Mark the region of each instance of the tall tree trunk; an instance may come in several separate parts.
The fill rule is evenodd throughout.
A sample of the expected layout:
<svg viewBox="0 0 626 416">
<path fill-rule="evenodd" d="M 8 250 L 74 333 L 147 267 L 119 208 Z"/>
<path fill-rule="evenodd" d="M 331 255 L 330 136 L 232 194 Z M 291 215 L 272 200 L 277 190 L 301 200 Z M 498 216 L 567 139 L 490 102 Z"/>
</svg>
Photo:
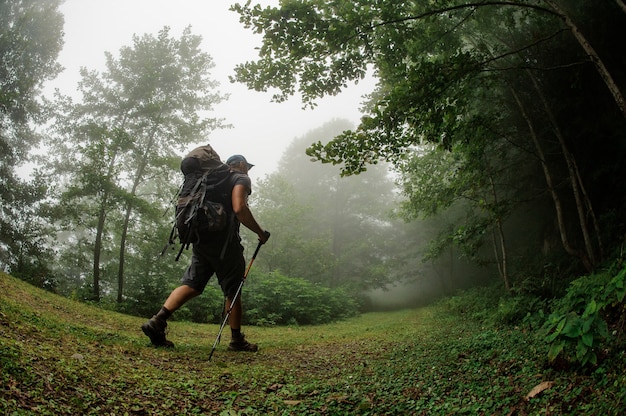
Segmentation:
<svg viewBox="0 0 626 416">
<path fill-rule="evenodd" d="M 595 212 L 592 206 L 591 201 L 586 191 L 584 184 L 580 175 L 580 171 L 575 160 L 573 160 L 574 171 L 586 204 L 588 204 L 587 209 L 590 217 L 597 237 L 597 241 L 599 253 L 599 259 L 600 261 L 604 259 L 604 247 L 601 236 L 600 229 Z"/>
<path fill-rule="evenodd" d="M 118 284 L 117 303 L 122 303 L 123 299 L 124 285 L 124 277 L 125 255 L 125 248 L 128 228 L 129 220 L 132 208 L 130 203 L 132 202 L 128 201 L 126 207 L 125 219 L 123 225 L 121 238 L 120 243 L 120 247 L 118 265 Z"/>
<path fill-rule="evenodd" d="M 511 89 L 512 94 L 529 129 L 530 135 L 534 145 L 543 170 L 547 186 L 553 200 L 556 212 L 557 222 L 563 247 L 568 254 L 579 258 L 588 272 L 592 272 L 593 268 L 585 253 L 580 250 L 574 248 L 570 243 L 568 236 L 563 213 L 562 204 L 553 182 L 551 173 L 546 161 L 545 155 L 535 131 L 534 126 L 523 105 L 519 97 L 515 91 Z"/>
<path fill-rule="evenodd" d="M 333 257 L 332 260 L 332 267 L 330 275 L 329 287 L 333 288 L 337 286 L 338 276 L 339 273 L 338 268 L 338 261 L 341 255 L 341 250 L 340 237 L 342 234 L 340 229 L 341 225 L 341 221 L 340 221 L 342 209 L 340 207 L 340 198 L 342 194 L 340 191 L 341 184 L 337 183 L 337 188 L 332 196 L 333 210 L 330 226 L 331 226 L 331 252 Z"/>
<path fill-rule="evenodd" d="M 94 301 L 100 301 L 100 262 L 102 246 L 102 238 L 106 221 L 108 200 L 110 195 L 108 190 L 105 187 L 101 201 L 99 217 L 96 232 L 96 236 L 94 245 L 93 266 L 93 281 Z M 113 154 L 109 163 L 105 180 L 109 181 L 113 174 L 115 163 L 117 156 L 117 150 L 114 150 Z"/>
<path fill-rule="evenodd" d="M 139 163 L 136 170 L 131 191 L 126 204 L 126 208 L 121 237 L 120 244 L 118 268 L 118 285 L 117 302 L 120 303 L 123 301 L 124 282 L 125 280 L 124 274 L 125 260 L 125 250 L 130 220 L 133 208 L 133 203 L 132 198 L 134 198 L 137 192 L 137 189 L 143 178 L 144 172 L 147 165 L 150 152 L 154 144 L 154 139 L 157 127 L 155 126 L 150 134 L 149 140 L 144 149 L 143 153 L 139 159 Z"/>
<path fill-rule="evenodd" d="M 506 241 L 502 223 L 502 219 L 499 214 L 496 214 L 494 221 L 495 225 L 493 233 L 493 240 L 494 250 L 499 272 L 504 282 L 506 290 L 510 293 L 511 289 L 508 273 L 507 250 Z M 494 205 L 498 205 L 498 198 L 496 188 L 491 174 L 489 174 L 489 179 L 491 187 L 492 195 L 494 201 Z"/>
<path fill-rule="evenodd" d="M 557 14 L 571 31 L 575 38 L 589 57 L 596 69 L 608 88 L 624 117 L 626 117 L 626 101 L 617 84 L 595 50 L 580 31 L 576 25 L 571 19 L 557 4 L 554 0 L 544 0 Z M 626 8 L 623 4 L 620 4 L 618 0 L 618 4 L 622 5 L 622 8 Z"/>
<path fill-rule="evenodd" d="M 106 203 L 108 195 L 105 193 L 101 202 L 100 211 L 97 225 L 95 243 L 94 241 L 93 262 L 93 301 L 100 302 L 100 258 L 102 246 L 102 238 L 106 216 Z"/>
<path fill-rule="evenodd" d="M 133 185 L 129 198 L 126 204 L 126 208 L 121 237 L 120 242 L 120 246 L 118 268 L 118 285 L 117 302 L 121 303 L 123 300 L 124 282 L 125 252 L 128 230 L 133 207 L 132 198 L 136 195 L 136 191 L 142 177 L 138 175 L 135 179 Z M 145 167 L 145 163 L 141 165 Z"/>
<path fill-rule="evenodd" d="M 588 208 L 594 217 L 591 201 L 587 199 L 583 201 L 587 194 L 584 189 L 577 167 L 574 156 L 569 150 L 559 126 L 546 98 L 537 80 L 529 70 L 526 70 L 540 99 L 551 124 L 554 132 L 559 142 L 568 170 L 569 179 L 576 205 L 579 222 L 587 254 L 591 264 L 595 265 L 596 263 L 594 251 L 586 218 L 585 208 Z M 596 234 L 599 238 L 600 234 L 598 229 L 596 229 Z"/>
<path fill-rule="evenodd" d="M 552 0 L 543 0 L 549 7 L 541 6 L 537 4 L 503 1 L 505 2 L 495 1 L 474 2 L 429 11 L 417 16 L 404 17 L 395 21 L 378 23 L 379 25 L 418 19 L 423 18 L 437 14 L 443 14 L 449 11 L 467 8 L 483 7 L 493 5 L 502 5 L 529 8 L 549 13 L 561 19 L 570 30 L 572 34 L 588 56 L 608 88 L 623 116 L 626 118 L 626 100 L 612 76 L 595 50 L 580 31 L 575 23 L 564 10 L 560 8 L 556 1 Z M 619 6 L 626 11 L 626 5 L 620 0 L 616 0 Z"/>
</svg>

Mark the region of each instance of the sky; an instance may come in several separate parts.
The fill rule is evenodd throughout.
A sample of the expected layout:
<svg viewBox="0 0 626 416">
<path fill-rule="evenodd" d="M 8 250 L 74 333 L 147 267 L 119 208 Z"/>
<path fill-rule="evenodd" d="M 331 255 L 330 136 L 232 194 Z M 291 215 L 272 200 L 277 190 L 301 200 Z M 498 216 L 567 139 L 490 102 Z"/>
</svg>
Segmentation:
<svg viewBox="0 0 626 416">
<path fill-rule="evenodd" d="M 239 23 L 239 15 L 228 8 L 236 1 L 206 0 L 67 0 L 60 8 L 65 18 L 64 33 L 64 46 L 58 58 L 59 62 L 65 69 L 55 80 L 46 85 L 47 92 L 57 88 L 64 94 L 76 96 L 76 87 L 80 79 L 79 70 L 83 66 L 90 70 L 104 70 L 106 51 L 118 58 L 120 47 L 132 45 L 133 35 L 156 34 L 165 26 L 170 26 L 170 35 L 179 37 L 185 27 L 190 26 L 193 34 L 202 36 L 202 48 L 213 58 L 215 66 L 211 72 L 212 78 L 218 81 L 221 94 L 230 94 L 230 99 L 215 106 L 213 117 L 224 118 L 226 123 L 234 125 L 232 129 L 214 131 L 207 140 L 224 160 L 233 154 L 243 154 L 255 167 L 249 172 L 252 179 L 262 178 L 276 169 L 278 161 L 291 141 L 335 118 L 346 119 L 357 125 L 360 117 L 359 110 L 363 95 L 373 90 L 374 80 L 369 78 L 356 85 L 351 85 L 341 94 L 318 101 L 316 109 L 304 109 L 299 96 L 295 96 L 284 103 L 271 103 L 271 92 L 261 93 L 250 90 L 243 84 L 232 84 L 228 78 L 236 65 L 257 58 L 255 48 L 261 45 L 261 35 L 251 33 Z M 256 1 L 252 3 L 274 4 L 278 1 Z"/>
</svg>

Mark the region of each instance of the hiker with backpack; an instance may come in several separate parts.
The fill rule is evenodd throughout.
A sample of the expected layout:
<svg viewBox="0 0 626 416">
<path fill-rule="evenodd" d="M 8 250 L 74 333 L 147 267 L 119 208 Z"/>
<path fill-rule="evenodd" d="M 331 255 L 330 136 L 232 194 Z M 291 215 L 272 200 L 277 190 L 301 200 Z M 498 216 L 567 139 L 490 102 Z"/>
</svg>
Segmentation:
<svg viewBox="0 0 626 416">
<path fill-rule="evenodd" d="M 159 312 L 142 325 L 142 331 L 149 337 L 152 344 L 161 347 L 173 347 L 173 343 L 166 339 L 167 318 L 188 301 L 202 293 L 210 278 L 215 274 L 226 299 L 226 310 L 230 310 L 229 323 L 231 330 L 231 341 L 228 347 L 229 351 L 258 351 L 258 346 L 247 341 L 241 331 L 242 311 L 241 296 L 235 296 L 244 276 L 246 267 L 239 229 L 241 224 L 257 234 L 260 244 L 264 244 L 270 236 L 256 221 L 248 205 L 248 197 L 251 193 L 251 181 L 247 173 L 252 166 L 243 155 L 232 155 L 224 165 L 209 144 L 192 150 L 181 162 L 181 169 L 186 178 L 179 194 L 175 227 L 183 248 L 192 246 L 191 261 L 182 278 L 182 284 L 171 292 Z"/>
</svg>

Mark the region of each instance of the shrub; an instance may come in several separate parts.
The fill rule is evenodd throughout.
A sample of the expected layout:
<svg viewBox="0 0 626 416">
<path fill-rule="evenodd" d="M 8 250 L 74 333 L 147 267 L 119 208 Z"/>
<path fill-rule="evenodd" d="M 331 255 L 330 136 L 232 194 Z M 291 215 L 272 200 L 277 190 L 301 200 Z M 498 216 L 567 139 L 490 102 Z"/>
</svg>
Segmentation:
<svg viewBox="0 0 626 416">
<path fill-rule="evenodd" d="M 618 273 L 612 268 L 603 273 L 598 273 L 576 279 L 570 285 L 565 296 L 557 301 L 553 312 L 548 318 L 543 327 L 543 334 L 550 345 L 548 359 L 553 362 L 559 356 L 578 363 L 583 366 L 597 363 L 598 353 L 610 336 L 608 331 L 610 325 L 615 327 L 614 335 L 618 335 L 623 331 L 624 299 L 626 292 L 625 284 L 626 268 L 622 268 Z"/>
<path fill-rule="evenodd" d="M 532 322 L 538 320 L 537 316 L 543 316 L 543 310 L 546 302 L 538 296 L 530 294 L 509 294 L 499 283 L 489 286 L 467 289 L 459 292 L 455 295 L 442 301 L 445 306 L 452 312 L 461 316 L 489 325 L 518 325 L 523 324 L 532 326 Z"/>
<path fill-rule="evenodd" d="M 316 284 L 301 278 L 292 278 L 273 272 L 274 273 L 262 274 L 258 273 L 246 280 L 245 289 L 243 293 L 244 311 L 244 323 L 264 326 L 293 324 L 302 325 L 327 323 L 357 315 L 358 311 L 357 301 L 343 289 L 333 289 Z"/>
<path fill-rule="evenodd" d="M 525 293 L 510 295 L 501 297 L 494 318 L 495 324 L 516 325 L 522 325 L 533 328 L 540 327 L 543 322 L 544 316 L 544 311 L 547 306 L 547 301 L 537 295 Z"/>
<path fill-rule="evenodd" d="M 487 323 L 493 323 L 494 313 L 498 306 L 498 301 L 504 290 L 496 284 L 491 286 L 479 287 L 467 289 L 458 292 L 453 296 L 443 299 L 441 302 L 449 311 L 458 315 L 475 321 Z"/>
</svg>

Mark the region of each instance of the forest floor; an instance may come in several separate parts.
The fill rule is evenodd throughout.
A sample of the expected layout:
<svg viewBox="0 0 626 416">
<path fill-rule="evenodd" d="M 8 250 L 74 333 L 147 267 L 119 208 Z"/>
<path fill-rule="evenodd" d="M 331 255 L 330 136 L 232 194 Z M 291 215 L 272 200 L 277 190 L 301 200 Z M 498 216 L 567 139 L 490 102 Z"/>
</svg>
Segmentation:
<svg viewBox="0 0 626 416">
<path fill-rule="evenodd" d="M 17 415 L 333 415 L 565 415 L 617 415 L 626 413 L 626 360 L 623 354 L 590 370 L 559 369 L 546 365 L 546 346 L 524 330 L 489 328 L 451 315 L 442 304 L 404 311 L 364 314 L 356 318 L 327 325 L 300 327 L 245 327 L 247 339 L 260 345 L 257 353 L 227 352 L 228 330 L 211 359 L 207 359 L 220 326 L 171 321 L 168 336 L 176 345 L 174 349 L 153 348 L 139 328 L 145 319 L 110 312 L 51 294 L 0 273 L 0 415 Z"/>
</svg>

